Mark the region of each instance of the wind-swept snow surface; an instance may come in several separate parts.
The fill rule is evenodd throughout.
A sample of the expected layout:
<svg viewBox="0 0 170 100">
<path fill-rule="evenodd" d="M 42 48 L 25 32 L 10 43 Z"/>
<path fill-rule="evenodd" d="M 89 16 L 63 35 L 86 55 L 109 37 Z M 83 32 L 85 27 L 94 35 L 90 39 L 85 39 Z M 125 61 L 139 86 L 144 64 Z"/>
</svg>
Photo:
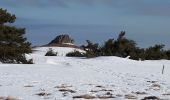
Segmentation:
<svg viewBox="0 0 170 100">
<path fill-rule="evenodd" d="M 79 58 L 65 57 L 64 55 L 68 52 L 75 50 L 71 48 L 53 48 L 61 55 L 54 57 L 46 57 L 44 56 L 48 48 L 46 47 L 40 47 L 42 48 L 37 48 L 35 52 L 28 57 L 33 57 L 35 64 L 31 65 L 4 64 L 0 64 L 0 98 L 9 96 L 21 100 L 74 100 L 72 99 L 79 100 L 89 99 L 100 100 L 107 99 L 114 100 L 135 99 L 139 100 L 145 97 L 156 98 L 170 100 L 170 61 L 166 60 L 152 61 L 136 61 L 125 58 L 113 57 L 102 57 L 87 59 L 83 58 Z M 162 76 L 162 70 L 163 64 L 165 67 L 164 73 Z"/>
</svg>

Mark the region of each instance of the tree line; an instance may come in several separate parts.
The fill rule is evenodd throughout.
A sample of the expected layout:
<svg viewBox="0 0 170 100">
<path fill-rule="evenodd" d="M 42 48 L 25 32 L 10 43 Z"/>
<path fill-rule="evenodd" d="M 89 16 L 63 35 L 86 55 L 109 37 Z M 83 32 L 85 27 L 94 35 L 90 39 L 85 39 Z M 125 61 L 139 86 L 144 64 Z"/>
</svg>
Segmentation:
<svg viewBox="0 0 170 100">
<path fill-rule="evenodd" d="M 86 45 L 82 45 L 81 48 L 83 48 L 86 52 L 86 54 L 82 54 L 86 57 L 90 57 L 107 56 L 116 56 L 125 58 L 128 57 L 131 59 L 136 60 L 155 60 L 166 59 L 170 60 L 170 50 L 166 50 L 164 49 L 165 45 L 161 44 L 157 44 L 153 46 L 147 47 L 149 48 L 143 48 L 137 47 L 137 43 L 134 40 L 128 39 L 125 37 L 125 31 L 121 31 L 116 39 L 112 38 L 107 40 L 103 45 L 99 45 L 98 43 L 93 43 L 89 40 L 85 41 L 88 43 Z"/>
</svg>

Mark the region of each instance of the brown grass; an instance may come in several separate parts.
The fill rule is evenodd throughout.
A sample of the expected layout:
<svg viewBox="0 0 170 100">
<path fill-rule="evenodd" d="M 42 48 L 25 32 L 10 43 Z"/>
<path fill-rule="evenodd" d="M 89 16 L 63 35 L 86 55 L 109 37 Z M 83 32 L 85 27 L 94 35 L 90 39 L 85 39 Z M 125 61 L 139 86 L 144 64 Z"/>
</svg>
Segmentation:
<svg viewBox="0 0 170 100">
<path fill-rule="evenodd" d="M 0 97 L 0 100 L 5 100 L 7 98 L 3 97 Z"/>
<path fill-rule="evenodd" d="M 146 81 L 150 83 L 155 83 L 159 81 Z"/>
<path fill-rule="evenodd" d="M 143 99 L 140 100 L 159 100 L 161 99 L 155 96 L 147 96 L 149 97 L 146 97 Z"/>
<path fill-rule="evenodd" d="M 0 97 L 0 100 L 19 100 L 17 99 L 9 96 L 7 97 Z"/>
<path fill-rule="evenodd" d="M 137 97 L 133 95 L 129 94 L 127 95 L 125 95 L 125 99 L 137 99 Z"/>
<path fill-rule="evenodd" d="M 92 90 L 89 92 L 95 93 L 103 91 L 106 92 L 112 92 L 113 90 L 106 89 L 102 89 L 100 90 Z"/>
<path fill-rule="evenodd" d="M 96 93 L 100 91 L 98 90 L 91 90 L 90 92 Z"/>
<path fill-rule="evenodd" d="M 160 90 L 161 86 L 162 85 L 156 84 L 152 84 L 151 88 L 150 89 L 156 90 Z"/>
<path fill-rule="evenodd" d="M 4 100 L 17 100 L 17 99 L 12 97 L 8 97 Z"/>
<path fill-rule="evenodd" d="M 146 95 L 148 93 L 144 92 L 140 92 L 139 91 L 135 92 L 131 92 L 138 95 Z"/>
<path fill-rule="evenodd" d="M 76 91 L 69 89 L 59 89 L 60 92 L 65 92 L 76 93 Z"/>
<path fill-rule="evenodd" d="M 50 93 L 42 92 L 35 95 L 42 96 L 48 96 L 52 94 Z"/>
<path fill-rule="evenodd" d="M 84 94 L 86 95 L 74 96 L 72 97 L 75 99 L 81 99 L 79 98 L 88 99 L 95 99 L 97 97 L 93 96 L 90 96 L 92 95 Z"/>
<path fill-rule="evenodd" d="M 84 95 L 74 96 L 73 95 L 73 99 L 82 99 L 80 98 L 85 99 L 108 99 L 115 98 L 115 97 L 111 95 L 99 96 L 94 96 L 87 94 Z"/>
<path fill-rule="evenodd" d="M 161 94 L 164 95 L 169 95 L 170 97 L 170 92 L 168 93 Z"/>
<path fill-rule="evenodd" d="M 60 85 L 62 86 L 57 86 L 53 88 L 64 88 L 73 87 L 65 84 Z"/>
<path fill-rule="evenodd" d="M 99 96 L 96 98 L 102 99 L 106 99 L 115 98 L 115 97 L 110 95 L 108 96 Z"/>
<path fill-rule="evenodd" d="M 124 96 L 120 94 L 116 94 L 116 97 L 122 97 Z"/>
<path fill-rule="evenodd" d="M 110 91 L 110 92 L 114 90 L 107 89 L 103 89 L 99 91 Z"/>
</svg>

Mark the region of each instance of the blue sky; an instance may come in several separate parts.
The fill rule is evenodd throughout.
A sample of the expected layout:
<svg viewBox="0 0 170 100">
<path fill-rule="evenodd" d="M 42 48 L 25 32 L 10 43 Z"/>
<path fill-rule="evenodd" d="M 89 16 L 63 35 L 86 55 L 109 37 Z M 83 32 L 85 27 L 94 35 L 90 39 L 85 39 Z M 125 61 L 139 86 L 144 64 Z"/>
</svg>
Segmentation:
<svg viewBox="0 0 170 100">
<path fill-rule="evenodd" d="M 170 0 L 0 0 L 0 7 L 6 9 L 17 16 L 17 19 L 15 24 L 19 27 L 25 27 L 27 30 L 27 37 L 30 42 L 34 45 L 40 45 L 45 44 L 49 42 L 56 36 L 63 33 L 66 33 L 73 37 L 78 45 L 85 43 L 85 40 L 89 39 L 95 42 L 103 43 L 106 40 L 110 38 L 116 38 L 119 32 L 123 30 L 126 31 L 126 36 L 131 39 L 135 40 L 140 47 L 146 47 L 150 46 L 154 44 L 165 44 L 167 48 L 170 48 L 170 4 Z"/>
</svg>

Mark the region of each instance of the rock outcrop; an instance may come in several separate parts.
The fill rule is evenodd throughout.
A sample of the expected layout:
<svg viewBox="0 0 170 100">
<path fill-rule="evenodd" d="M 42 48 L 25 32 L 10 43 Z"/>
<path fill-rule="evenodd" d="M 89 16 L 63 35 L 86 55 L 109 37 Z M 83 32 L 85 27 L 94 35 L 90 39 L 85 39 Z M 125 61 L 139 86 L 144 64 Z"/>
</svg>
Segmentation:
<svg viewBox="0 0 170 100">
<path fill-rule="evenodd" d="M 71 38 L 70 37 L 68 34 L 63 34 L 65 35 L 60 35 L 58 36 L 47 45 L 50 46 L 55 46 L 68 47 L 75 47 L 74 42 L 75 41 Z"/>
</svg>

